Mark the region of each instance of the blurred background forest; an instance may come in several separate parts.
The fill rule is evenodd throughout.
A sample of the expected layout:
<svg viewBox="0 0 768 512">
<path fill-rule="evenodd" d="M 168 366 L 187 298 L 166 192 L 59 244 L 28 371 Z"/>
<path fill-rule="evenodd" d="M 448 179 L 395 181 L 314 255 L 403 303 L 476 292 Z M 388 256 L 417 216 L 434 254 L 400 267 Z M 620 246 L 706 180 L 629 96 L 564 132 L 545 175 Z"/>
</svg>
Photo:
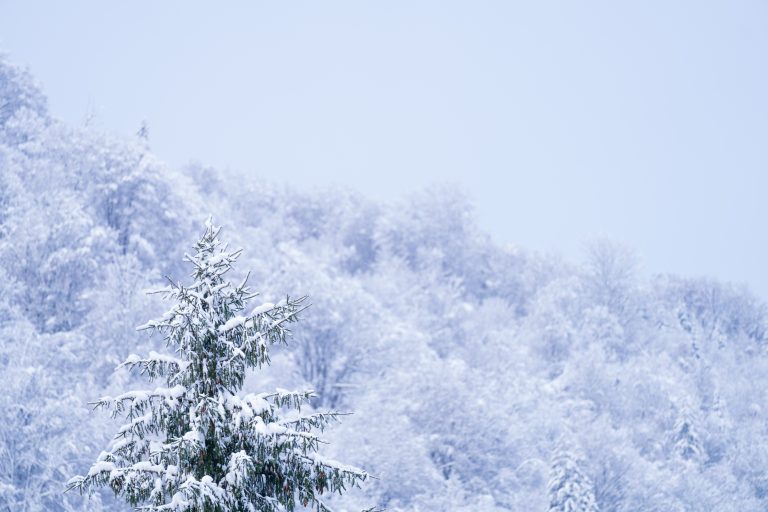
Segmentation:
<svg viewBox="0 0 768 512">
<path fill-rule="evenodd" d="M 86 471 L 115 427 L 108 415 L 92 413 L 87 402 L 130 385 L 134 376 L 112 370 L 130 353 L 162 348 L 162 341 L 136 332 L 134 328 L 166 309 L 156 297 L 145 295 L 168 275 L 183 281 L 190 271 L 181 261 L 210 215 L 224 227 L 224 239 L 245 250 L 236 270 L 251 273 L 251 283 L 264 300 L 308 294 L 313 306 L 304 313 L 289 348 L 276 351 L 270 370 L 249 376 L 247 389 L 309 386 L 320 394 L 315 406 L 355 412 L 329 432 L 327 454 L 367 469 L 379 478 L 338 503 L 339 510 L 358 510 L 374 502 L 391 511 L 546 511 L 564 470 L 602 511 L 765 510 L 768 506 L 766 308 L 748 289 L 709 279 L 642 274 L 632 250 L 603 239 L 590 244 L 583 264 L 499 244 L 477 226 L 471 203 L 454 187 L 433 187 L 395 202 L 377 202 L 345 189 L 299 191 L 261 179 L 198 165 L 175 169 L 162 164 L 141 131 L 131 140 L 57 122 L 48 112 L 45 95 L 26 71 L 0 59 L 0 431 L 0 511 L 121 510 L 107 492 L 84 505 L 79 496 L 61 493 L 69 476 Z"/>
</svg>

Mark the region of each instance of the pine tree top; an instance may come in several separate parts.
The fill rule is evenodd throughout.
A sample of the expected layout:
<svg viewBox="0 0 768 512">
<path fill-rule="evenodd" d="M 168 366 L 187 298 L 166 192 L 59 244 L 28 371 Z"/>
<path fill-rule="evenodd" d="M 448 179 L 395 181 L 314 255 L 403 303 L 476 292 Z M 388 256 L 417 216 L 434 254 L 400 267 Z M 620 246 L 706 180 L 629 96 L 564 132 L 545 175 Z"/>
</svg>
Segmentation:
<svg viewBox="0 0 768 512">
<path fill-rule="evenodd" d="M 247 278 L 235 287 L 225 278 L 242 251 L 229 252 L 219 239 L 220 229 L 209 222 L 192 255 L 185 255 L 193 267 L 193 283 L 187 286 L 172 281 L 161 293 L 175 305 L 161 318 L 137 328 L 162 334 L 173 355 L 151 352 L 145 357 L 130 355 L 121 366 L 137 371 L 151 380 L 163 380 L 165 385 L 101 398 L 93 405 L 112 411 L 113 417 L 122 417 L 127 421 L 116 433 L 109 449 L 102 453 L 86 475 L 70 479 L 69 488 L 87 492 L 98 486 L 109 486 L 115 493 L 142 510 L 186 512 L 271 511 L 294 510 L 297 503 L 321 511 L 328 510 L 320 497 L 326 492 L 343 492 L 347 486 L 357 486 L 369 476 L 364 471 L 321 457 L 317 452 L 321 440 L 317 433 L 340 414 L 333 412 L 302 414 L 301 409 L 315 395 L 310 391 L 285 391 L 240 395 L 246 371 L 269 364 L 269 346 L 286 342 L 289 325 L 305 307 L 305 298 L 287 298 L 276 304 L 264 303 L 248 311 L 248 301 L 256 296 L 247 288 Z"/>
</svg>

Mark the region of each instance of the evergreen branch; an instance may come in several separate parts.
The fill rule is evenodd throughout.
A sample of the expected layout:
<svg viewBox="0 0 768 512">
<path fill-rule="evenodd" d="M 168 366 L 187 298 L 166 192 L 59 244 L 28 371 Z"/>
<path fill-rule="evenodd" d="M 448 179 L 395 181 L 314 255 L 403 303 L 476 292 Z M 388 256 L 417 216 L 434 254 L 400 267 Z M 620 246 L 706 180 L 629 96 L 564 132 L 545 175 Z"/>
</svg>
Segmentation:
<svg viewBox="0 0 768 512">
<path fill-rule="evenodd" d="M 159 354 L 154 351 L 150 351 L 148 358 L 141 358 L 134 354 L 130 355 L 125 361 L 115 368 L 120 369 L 126 367 L 131 371 L 136 367 L 140 367 L 140 374 L 146 374 L 152 380 L 158 377 L 167 376 L 172 377 L 183 370 L 189 365 L 189 361 L 185 361 L 171 356 Z"/>
<path fill-rule="evenodd" d="M 350 415 L 353 413 L 344 413 L 332 411 L 320 412 L 290 420 L 286 420 L 280 423 L 286 426 L 294 425 L 297 429 L 302 428 L 309 430 L 312 428 L 318 428 L 322 432 L 330 421 L 334 420 L 339 421 L 338 417 L 343 416 Z"/>
</svg>

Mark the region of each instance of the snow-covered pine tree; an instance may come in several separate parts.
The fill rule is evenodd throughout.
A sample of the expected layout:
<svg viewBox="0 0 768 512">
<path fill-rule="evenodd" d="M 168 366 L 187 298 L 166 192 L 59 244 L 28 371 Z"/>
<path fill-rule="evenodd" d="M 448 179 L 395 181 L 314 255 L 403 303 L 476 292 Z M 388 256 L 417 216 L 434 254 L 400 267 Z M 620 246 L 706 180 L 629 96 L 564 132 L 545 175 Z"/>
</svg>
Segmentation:
<svg viewBox="0 0 768 512">
<path fill-rule="evenodd" d="M 550 479 L 548 486 L 549 502 L 549 512 L 600 512 L 595 497 L 593 484 L 587 475 L 583 473 L 576 458 L 571 451 L 564 448 L 558 448 L 552 461 Z"/>
<path fill-rule="evenodd" d="M 172 282 L 162 293 L 176 304 L 161 318 L 138 328 L 161 333 L 175 356 L 150 352 L 147 358 L 131 355 L 121 366 L 136 369 L 151 380 L 163 379 L 166 386 L 101 398 L 94 405 L 111 410 L 114 417 L 121 416 L 127 421 L 119 430 L 107 451 L 103 451 L 86 475 L 71 478 L 68 488 L 90 493 L 94 487 L 107 486 L 133 506 L 150 511 L 198 512 L 263 511 L 293 511 L 298 504 L 320 512 L 328 509 L 321 500 L 323 493 L 343 492 L 347 486 L 357 486 L 369 476 L 365 472 L 321 457 L 317 452 L 320 439 L 316 434 L 338 415 L 332 412 L 301 415 L 300 407 L 313 396 L 312 391 L 240 394 L 246 371 L 269 364 L 269 345 L 286 342 L 287 324 L 296 321 L 305 301 L 287 299 L 277 304 L 264 303 L 243 316 L 248 300 L 254 297 L 244 282 L 235 288 L 224 277 L 241 252 L 228 252 L 219 239 L 220 228 L 212 227 L 210 220 L 193 256 L 185 256 L 194 267 L 193 284 L 187 286 Z"/>
<path fill-rule="evenodd" d="M 696 462 L 701 461 L 704 456 L 704 449 L 699 435 L 696 428 L 696 423 L 694 414 L 688 406 L 685 405 L 680 408 L 673 430 L 672 440 L 674 453 L 684 460 Z"/>
</svg>

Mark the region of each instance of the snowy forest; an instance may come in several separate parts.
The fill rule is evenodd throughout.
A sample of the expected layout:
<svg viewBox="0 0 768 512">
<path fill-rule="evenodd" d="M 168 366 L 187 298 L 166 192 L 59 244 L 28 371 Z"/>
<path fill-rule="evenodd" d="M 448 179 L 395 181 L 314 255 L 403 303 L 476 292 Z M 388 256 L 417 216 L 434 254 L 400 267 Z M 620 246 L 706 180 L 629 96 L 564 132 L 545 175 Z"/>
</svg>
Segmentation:
<svg viewBox="0 0 768 512">
<path fill-rule="evenodd" d="M 309 410 L 351 412 L 324 432 L 323 455 L 363 469 L 374 478 L 328 501 L 334 511 L 359 511 L 373 506 L 390 511 L 739 511 L 768 509 L 768 394 L 767 319 L 765 304 L 746 289 L 710 279 L 667 275 L 643 276 L 632 250 L 604 239 L 590 244 L 582 263 L 499 244 L 477 226 L 471 203 L 455 188 L 436 186 L 391 203 L 376 202 L 349 190 L 298 191 L 257 178 L 195 164 L 176 170 L 165 165 L 142 130 L 131 140 L 63 123 L 50 116 L 45 95 L 30 74 L 5 58 L 0 61 L 0 376 L 0 511 L 131 510 L 107 487 L 89 496 L 65 491 L 71 477 L 86 474 L 120 424 L 88 403 L 144 384 L 139 374 L 115 369 L 132 354 L 167 350 L 163 339 L 135 329 L 169 309 L 160 297 L 146 292 L 164 286 L 166 276 L 189 280 L 191 269 L 184 260 L 212 217 L 231 249 L 243 249 L 230 279 L 234 282 L 246 277 L 262 303 L 307 295 L 310 306 L 301 312 L 286 345 L 272 347 L 271 364 L 246 374 L 243 390 L 313 389 Z"/>
</svg>

